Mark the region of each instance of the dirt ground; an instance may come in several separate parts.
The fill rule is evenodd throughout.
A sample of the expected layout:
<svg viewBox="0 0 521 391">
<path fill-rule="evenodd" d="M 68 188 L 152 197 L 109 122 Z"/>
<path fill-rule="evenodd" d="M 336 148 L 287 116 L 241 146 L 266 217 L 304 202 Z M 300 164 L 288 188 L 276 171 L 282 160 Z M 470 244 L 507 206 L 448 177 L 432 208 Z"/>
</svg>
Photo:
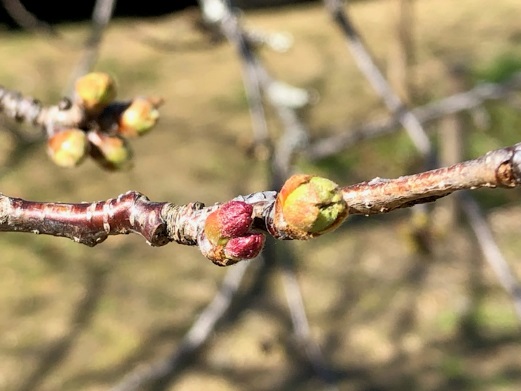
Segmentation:
<svg viewBox="0 0 521 391">
<path fill-rule="evenodd" d="M 519 390 L 521 386 L 521 334 L 512 303 L 483 257 L 463 218 L 457 217 L 451 224 L 431 224 L 428 253 L 417 250 L 410 211 L 399 211 L 381 217 L 351 218 L 336 232 L 308 242 L 273 244 L 276 251 L 293 251 L 312 336 L 323 350 L 328 374 L 341 391 Z M 227 270 L 213 266 L 195 249 L 174 244 L 152 249 L 138 236 L 114 237 L 91 249 L 64 239 L 5 232 L 0 237 L 0 389 L 12 391 L 106 391 L 120 382 L 126 374 L 170 355 L 203 308 L 210 302 Z M 244 147 L 251 139 L 251 124 L 236 53 L 227 43 L 209 44 L 208 37 L 195 28 L 197 12 L 190 11 L 151 20 L 128 19 L 113 21 L 108 30 L 95 68 L 116 74 L 120 97 L 157 94 L 165 99 L 159 126 L 151 134 L 132 142 L 136 162 L 129 172 L 105 172 L 90 160 L 72 170 L 56 168 L 47 157 L 43 142 L 15 152 L 15 139 L 0 131 L 0 189 L 3 194 L 34 200 L 78 202 L 112 198 L 132 188 L 157 201 L 213 203 L 261 190 L 269 190 L 267 162 L 248 155 Z M 219 325 L 208 343 L 158 390 L 324 390 L 328 388 L 306 360 L 294 336 L 280 271 L 276 266 L 259 286 L 252 288 L 258 265 L 252 265 L 231 314 Z M 276 78 L 314 91 L 320 99 L 303 113 L 314 140 L 351 125 L 386 116 L 384 108 L 356 67 L 340 35 L 319 2 L 304 5 L 245 13 L 247 26 L 292 34 L 295 44 L 288 53 L 262 52 L 262 59 Z M 446 65 L 461 61 L 476 71 L 508 52 L 521 57 L 520 0 L 417 0 L 416 5 L 416 63 L 413 70 L 421 104 L 447 95 Z M 80 45 L 88 31 L 85 25 L 57 26 L 62 38 L 47 38 L 26 33 L 0 32 L 0 84 L 54 104 L 70 84 L 69 76 L 82 55 Z M 419 170 L 418 157 L 406 136 L 401 133 L 362 143 L 332 159 L 316 162 L 298 161 L 297 170 L 327 176 L 344 185 L 377 177 L 394 177 Z M 519 190 L 476 191 L 504 256 L 517 274 L 521 269 Z M 369 1 L 352 4 L 352 15 L 383 70 L 388 70 L 396 2 Z M 503 130 L 520 119 L 518 110 L 495 107 L 492 126 L 481 130 L 471 126 L 469 154 L 475 155 L 520 140 L 515 129 Z M 275 140 L 280 133 L 280 124 L 270 115 L 270 133 Z M 150 43 L 152 39 L 176 44 L 172 51 Z"/>
</svg>

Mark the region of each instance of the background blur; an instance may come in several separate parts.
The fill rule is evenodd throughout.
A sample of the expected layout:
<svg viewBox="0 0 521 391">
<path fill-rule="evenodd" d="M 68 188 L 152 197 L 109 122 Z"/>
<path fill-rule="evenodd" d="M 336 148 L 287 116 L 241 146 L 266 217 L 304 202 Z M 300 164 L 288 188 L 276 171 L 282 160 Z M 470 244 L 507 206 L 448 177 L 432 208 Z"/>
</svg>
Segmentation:
<svg viewBox="0 0 521 391">
<path fill-rule="evenodd" d="M 313 338 L 320 346 L 334 385 L 342 390 L 519 390 L 521 386 L 520 325 L 510 297 L 501 287 L 458 209 L 444 214 L 442 202 L 427 225 L 416 221 L 406 209 L 380 217 L 352 218 L 335 232 L 309 242 L 281 243 L 295 254 L 298 278 Z M 92 249 L 65 239 L 4 232 L 0 237 L 0 390 L 109 390 L 129 373 L 172 353 L 203 308 L 210 302 L 227 270 L 212 265 L 195 249 L 174 244 L 152 249 L 137 235 L 114 237 Z M 150 2 L 127 14 L 117 11 L 104 36 L 95 68 L 116 75 L 120 98 L 155 94 L 165 98 L 159 125 L 150 135 L 133 141 L 135 167 L 125 172 L 105 172 L 91 160 L 74 169 L 59 169 L 47 158 L 45 142 L 21 143 L 8 120 L 0 134 L 0 189 L 3 194 L 33 200 L 78 202 L 108 199 L 132 188 L 157 201 L 214 203 L 269 188 L 267 161 L 247 152 L 253 133 L 238 57 L 230 43 L 215 40 L 200 27 L 199 9 L 193 4 L 143 17 L 158 2 Z M 399 1 L 354 1 L 348 10 L 383 71 L 412 107 L 422 105 L 484 82 L 502 82 L 521 69 L 521 3 L 517 0 L 418 0 L 414 2 L 413 59 L 407 62 L 406 78 L 398 76 L 403 63 L 397 60 Z M 237 299 L 229 315 L 219 324 L 202 350 L 188 358 L 159 390 L 326 390 L 296 343 L 280 275 L 272 272 L 263 284 Z M 349 130 L 352 126 L 387 117 L 387 111 L 356 66 L 341 35 L 320 1 L 278 7 L 246 10 L 243 16 L 246 25 L 269 32 L 287 32 L 295 42 L 286 54 L 263 49 L 259 54 L 267 68 L 280 80 L 312 91 L 317 99 L 301 113 L 313 140 Z M 50 6 L 39 18 L 51 22 L 57 37 L 11 28 L 7 18 L 0 34 L 0 83 L 53 105 L 65 92 L 89 31 L 90 8 L 81 2 L 83 20 L 75 11 L 58 10 L 67 18 L 53 17 L 58 6 Z M 343 185 L 379 177 L 394 177 L 423 170 L 421 160 L 403 130 L 367 141 L 328 158 L 312 161 L 303 157 L 296 162 L 296 171 L 324 175 Z M 480 110 L 462 115 L 466 158 L 521 141 L 520 95 L 513 94 L 508 101 L 487 102 Z M 517 190 L 486 190 L 474 192 L 502 252 L 515 273 L 521 270 L 521 193 Z M 441 147 L 446 120 L 428 124 L 433 143 Z M 282 131 L 276 117 L 268 111 L 269 134 L 276 140 Z M 36 129 L 22 128 L 23 135 L 38 134 Z M 452 70 L 461 70 L 455 83 Z"/>
</svg>

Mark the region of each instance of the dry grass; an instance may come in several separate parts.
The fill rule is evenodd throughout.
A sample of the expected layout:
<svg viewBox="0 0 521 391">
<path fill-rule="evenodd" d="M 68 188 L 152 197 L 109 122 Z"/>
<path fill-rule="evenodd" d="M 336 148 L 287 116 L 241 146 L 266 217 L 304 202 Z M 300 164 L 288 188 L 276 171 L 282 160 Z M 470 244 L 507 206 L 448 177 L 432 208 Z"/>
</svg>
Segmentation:
<svg viewBox="0 0 521 391">
<path fill-rule="evenodd" d="M 431 257 L 418 255 L 408 243 L 408 213 L 397 212 L 388 217 L 352 220 L 337 232 L 309 243 L 290 243 L 298 255 L 299 275 L 313 334 L 320 343 L 342 390 L 518 390 L 521 385 L 518 326 L 510 303 L 487 266 L 483 264 L 473 239 L 464 228 L 449 227 L 437 234 Z M 214 293 L 225 271 L 208 263 L 196 250 L 175 245 L 150 249 L 140 237 L 117 237 L 92 250 L 62 239 L 3 233 L 0 237 L 2 284 L 0 290 L 0 390 L 106 390 L 134 368 L 170 352 Z M 108 32 L 96 69 L 112 71 L 118 78 L 122 98 L 138 94 L 158 94 L 166 99 L 161 124 L 153 134 L 135 141 L 136 166 L 129 172 L 106 173 L 90 162 L 74 170 L 59 170 L 46 159 L 44 145 L 36 146 L 0 178 L 2 193 L 28 199 L 78 201 L 105 199 L 134 188 L 154 199 L 182 203 L 197 200 L 209 203 L 267 188 L 265 163 L 248 158 L 239 145 L 250 136 L 250 122 L 236 55 L 227 44 L 201 49 L 166 52 L 148 46 L 139 38 L 143 32 L 174 41 L 205 43 L 205 38 L 194 30 L 189 15 L 179 14 L 151 21 L 127 20 L 114 22 Z M 242 304 L 245 309 L 216 332 L 206 349 L 171 383 L 170 390 L 313 390 L 322 387 L 296 350 L 279 276 L 274 276 L 263 293 Z M 261 29 L 290 31 L 297 41 L 289 54 L 263 53 L 263 58 L 278 78 L 319 91 L 321 99 L 307 114 L 314 136 L 330 131 L 332 125 L 354 123 L 379 116 L 385 111 L 355 67 L 340 36 L 319 4 L 248 13 L 248 23 Z M 418 0 L 418 63 L 414 70 L 425 100 L 445 95 L 444 68 L 447 61 L 462 60 L 479 65 L 509 50 L 521 52 L 519 0 Z M 1 83 L 52 103 L 59 97 L 81 52 L 62 48 L 60 44 L 20 33 L 0 34 Z M 416 157 L 406 139 L 399 135 L 346 152 L 348 164 L 334 167 L 305 165 L 306 169 L 328 175 L 343 183 L 379 176 L 403 175 Z M 376 1 L 353 4 L 353 17 L 385 70 L 392 28 L 391 2 Z M 504 204 L 489 215 L 507 257 L 513 263 L 520 254 L 516 218 L 520 212 Z M 82 42 L 86 26 L 60 26 L 60 30 L 71 42 Z M 493 148 L 502 141 L 490 137 L 486 147 Z"/>
</svg>

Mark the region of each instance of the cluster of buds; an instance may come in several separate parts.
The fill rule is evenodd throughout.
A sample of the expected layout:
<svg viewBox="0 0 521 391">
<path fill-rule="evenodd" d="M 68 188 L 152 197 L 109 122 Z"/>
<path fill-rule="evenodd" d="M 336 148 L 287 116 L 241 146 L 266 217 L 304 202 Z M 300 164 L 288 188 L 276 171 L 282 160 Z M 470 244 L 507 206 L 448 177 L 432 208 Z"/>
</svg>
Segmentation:
<svg viewBox="0 0 521 391">
<path fill-rule="evenodd" d="M 47 153 L 56 165 L 64 167 L 75 167 L 82 163 L 88 155 L 105 168 L 111 170 L 120 170 L 131 166 L 132 153 L 128 139 L 142 136 L 149 132 L 156 124 L 159 119 L 158 107 L 162 104 L 162 100 L 154 98 L 142 97 L 137 97 L 127 102 L 115 101 L 117 93 L 117 86 L 113 77 L 103 72 L 92 72 L 76 80 L 72 105 L 82 110 L 82 121 L 73 127 L 53 128 L 49 133 Z"/>
<path fill-rule="evenodd" d="M 221 205 L 214 211 L 207 216 L 204 227 L 199 236 L 198 241 L 199 248 L 204 255 L 214 263 L 220 266 L 228 266 L 236 263 L 242 260 L 255 258 L 260 252 L 264 246 L 265 238 L 264 234 L 252 230 L 253 217 L 252 219 L 253 209 L 252 205 L 242 201 L 230 201 Z"/>
<path fill-rule="evenodd" d="M 264 245 L 265 239 L 264 233 L 253 226 L 254 218 L 261 218 L 265 219 L 265 226 L 261 229 L 266 229 L 272 236 L 278 239 L 293 239 L 304 240 L 319 236 L 335 229 L 340 226 L 347 216 L 349 211 L 348 205 L 344 199 L 342 189 L 331 180 L 317 176 L 298 174 L 289 178 L 273 199 L 271 207 L 266 209 L 258 216 L 259 208 L 255 213 L 254 201 L 250 203 L 240 200 L 232 200 L 219 206 L 205 217 L 204 227 L 199 234 L 197 242 L 202 254 L 219 266 L 227 266 L 235 264 L 239 261 L 256 257 L 261 251 Z M 261 202 L 267 202 L 264 198 Z"/>
</svg>

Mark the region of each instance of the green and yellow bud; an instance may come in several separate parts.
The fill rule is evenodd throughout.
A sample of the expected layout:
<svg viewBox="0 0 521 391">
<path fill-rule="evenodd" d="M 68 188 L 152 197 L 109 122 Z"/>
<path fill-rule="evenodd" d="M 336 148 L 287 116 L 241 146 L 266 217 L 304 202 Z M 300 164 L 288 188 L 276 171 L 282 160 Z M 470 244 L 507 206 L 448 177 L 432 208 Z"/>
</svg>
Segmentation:
<svg viewBox="0 0 521 391">
<path fill-rule="evenodd" d="M 119 120 L 119 133 L 126 137 L 135 137 L 144 135 L 155 126 L 160 116 L 158 108 L 162 102 L 161 100 L 143 97 L 136 97 L 123 112 Z"/>
<path fill-rule="evenodd" d="M 87 134 L 92 146 L 91 151 L 91 156 L 103 167 L 110 170 L 120 170 L 130 168 L 131 165 L 132 153 L 131 149 L 128 143 L 123 137 L 104 134 L 103 132 L 92 131 Z"/>
<path fill-rule="evenodd" d="M 89 149 L 89 143 L 85 132 L 80 129 L 74 128 L 67 129 L 64 129 L 54 134 L 47 142 L 47 153 L 54 163 L 59 166 L 68 168 L 77 166 L 84 160 L 88 153 Z"/>
<path fill-rule="evenodd" d="M 275 229 L 284 231 L 283 235 L 296 239 L 306 239 L 326 233 L 338 227 L 348 215 L 348 207 L 343 198 L 342 192 L 338 185 L 329 179 L 309 175 L 299 174 L 291 177 L 287 180 L 277 196 L 275 207 Z"/>
<path fill-rule="evenodd" d="M 87 112 L 94 114 L 98 113 L 116 98 L 117 91 L 116 82 L 109 74 L 102 72 L 91 72 L 77 79 L 75 83 L 75 97 L 79 104 L 83 106 Z"/>
</svg>

